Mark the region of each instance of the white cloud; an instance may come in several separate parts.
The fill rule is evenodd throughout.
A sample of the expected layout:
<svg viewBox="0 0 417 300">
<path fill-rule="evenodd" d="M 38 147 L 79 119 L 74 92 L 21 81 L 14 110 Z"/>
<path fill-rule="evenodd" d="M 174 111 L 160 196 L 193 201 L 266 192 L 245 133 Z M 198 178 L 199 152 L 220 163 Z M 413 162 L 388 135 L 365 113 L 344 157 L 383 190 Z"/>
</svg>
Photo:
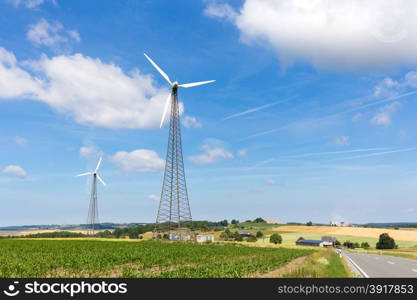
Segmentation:
<svg viewBox="0 0 417 300">
<path fill-rule="evenodd" d="M 2 171 L 4 173 L 8 175 L 13 177 L 24 178 L 27 176 L 27 172 L 20 166 L 16 165 L 9 165 L 5 167 L 4 167 Z"/>
<path fill-rule="evenodd" d="M 28 142 L 25 138 L 21 137 L 15 137 L 15 141 L 18 145 L 23 146 L 27 146 Z"/>
<path fill-rule="evenodd" d="M 390 97 L 394 97 L 408 90 L 417 88 L 417 71 L 411 71 L 406 73 L 403 79 L 397 81 L 389 77 L 385 78 L 381 82 L 377 84 L 374 90 L 374 95 L 377 97 L 382 97 L 386 98 Z"/>
<path fill-rule="evenodd" d="M 393 1 L 389 0 L 371 0 L 367 1 L 355 0 L 245 0 L 242 7 L 236 10 L 227 5 L 210 2 L 207 6 L 205 14 L 211 17 L 222 18 L 229 20 L 239 29 L 242 41 L 249 44 L 257 44 L 276 52 L 284 68 L 295 60 L 306 61 L 319 68 L 336 68 L 355 69 L 365 67 L 384 67 L 388 65 L 417 63 L 417 2 L 406 0 Z"/>
<path fill-rule="evenodd" d="M 17 7 L 21 6 L 32 9 L 36 8 L 43 4 L 47 0 L 9 0 L 10 4 L 11 2 L 13 6 Z M 55 3 L 55 0 L 51 0 L 52 3 Z"/>
<path fill-rule="evenodd" d="M 277 181 L 273 179 L 267 179 L 265 183 L 269 185 L 276 185 L 277 183 Z"/>
<path fill-rule="evenodd" d="M 394 102 L 386 105 L 381 108 L 375 115 L 371 120 L 371 124 L 373 125 L 382 126 L 388 127 L 392 122 L 392 116 L 401 106 L 401 104 L 397 101 Z"/>
<path fill-rule="evenodd" d="M 192 156 L 189 158 L 191 162 L 198 164 L 209 164 L 217 162 L 223 159 L 233 159 L 233 154 L 224 148 L 223 144 L 221 141 L 213 139 L 209 139 L 200 147 L 203 153 L 199 155 Z"/>
<path fill-rule="evenodd" d="M 71 41 L 80 42 L 80 36 L 78 32 L 74 30 L 65 30 L 62 24 L 58 22 L 51 24 L 47 21 L 45 19 L 41 19 L 38 23 L 30 25 L 27 34 L 27 39 L 36 45 L 41 46 L 45 46 L 50 47 L 56 49 L 60 46 L 67 44 Z"/>
<path fill-rule="evenodd" d="M 183 125 L 187 128 L 201 128 L 202 126 L 202 125 L 195 117 L 186 115 L 187 116 L 184 116 L 182 121 Z"/>
<path fill-rule="evenodd" d="M 331 144 L 335 146 L 349 146 L 350 144 L 350 140 L 349 136 L 337 136 L 339 137 L 335 137 Z"/>
<path fill-rule="evenodd" d="M 94 156 L 98 156 L 102 154 L 102 150 L 101 152 L 96 146 L 81 146 L 79 150 L 79 155 L 84 158 L 86 158 Z"/>
<path fill-rule="evenodd" d="M 229 20 L 234 21 L 238 15 L 235 11 L 230 5 L 225 3 L 221 4 L 212 1 L 208 3 L 208 4 L 204 11 L 204 14 L 210 17 L 219 18 L 225 18 Z"/>
<path fill-rule="evenodd" d="M 248 151 L 247 149 L 241 149 L 237 151 L 237 155 L 240 157 L 245 157 L 247 155 Z"/>
<path fill-rule="evenodd" d="M 159 201 L 160 199 L 160 197 L 154 194 L 149 194 L 148 197 L 148 199 L 155 201 Z"/>
<path fill-rule="evenodd" d="M 115 129 L 120 128 L 136 128 L 145 129 L 158 127 L 167 91 L 156 87 L 151 75 L 141 74 L 139 70 L 135 69 L 129 74 L 124 73 L 121 68 L 111 63 L 107 63 L 81 54 L 55 56 L 51 58 L 43 56 L 38 60 L 22 63 L 18 62 L 13 54 L 0 47 L 0 99 L 19 99 L 24 98 L 44 102 L 59 112 L 73 118 L 79 124 Z"/>
<path fill-rule="evenodd" d="M 165 164 L 164 160 L 160 158 L 156 152 L 151 150 L 142 149 L 138 149 L 131 152 L 120 151 L 116 153 L 111 157 L 111 161 L 115 163 L 119 168 L 126 172 L 141 172 L 146 173 L 151 172 L 155 172 L 163 168 Z"/>
</svg>

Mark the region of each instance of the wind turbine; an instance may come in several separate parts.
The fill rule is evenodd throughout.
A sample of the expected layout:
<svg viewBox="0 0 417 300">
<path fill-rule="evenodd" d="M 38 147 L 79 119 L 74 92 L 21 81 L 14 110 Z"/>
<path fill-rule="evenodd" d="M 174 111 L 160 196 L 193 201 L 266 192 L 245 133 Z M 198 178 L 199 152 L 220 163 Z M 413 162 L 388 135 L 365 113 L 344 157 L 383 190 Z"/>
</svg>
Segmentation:
<svg viewBox="0 0 417 300">
<path fill-rule="evenodd" d="M 179 111 L 178 88 L 188 88 L 206 84 L 216 81 L 214 80 L 180 84 L 176 81 L 172 82 L 166 73 L 148 56 L 144 54 L 146 58 L 155 68 L 171 87 L 171 91 L 166 100 L 160 124 L 160 129 L 164 122 L 169 106 L 171 106 L 170 125 L 169 130 L 168 145 L 165 168 L 164 178 L 162 187 L 161 196 L 156 222 L 155 232 L 166 231 L 161 228 L 167 229 L 171 233 L 173 230 L 178 232 L 175 239 L 184 239 L 181 232 L 185 232 L 181 227 L 181 222 L 191 221 L 192 219 L 188 198 L 182 152 L 182 142 L 181 137 Z M 161 226 L 163 224 L 168 226 Z"/>
<path fill-rule="evenodd" d="M 101 156 L 98 161 L 97 165 L 94 171 L 83 173 L 76 175 L 76 177 L 92 175 L 93 181 L 92 179 L 91 195 L 89 208 L 87 220 L 87 223 L 90 227 L 91 233 L 94 234 L 95 226 L 95 225 L 99 223 L 98 211 L 97 196 L 97 179 L 104 185 L 102 186 L 106 186 L 106 184 L 99 174 L 98 173 L 102 160 Z"/>
</svg>

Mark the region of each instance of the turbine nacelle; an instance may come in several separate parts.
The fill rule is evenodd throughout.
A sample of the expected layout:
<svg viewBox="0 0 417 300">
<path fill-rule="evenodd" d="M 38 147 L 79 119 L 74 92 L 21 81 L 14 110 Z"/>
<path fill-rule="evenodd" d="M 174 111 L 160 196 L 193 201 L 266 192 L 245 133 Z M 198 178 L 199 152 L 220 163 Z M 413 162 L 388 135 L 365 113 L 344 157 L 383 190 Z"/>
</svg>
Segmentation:
<svg viewBox="0 0 417 300">
<path fill-rule="evenodd" d="M 98 175 L 98 171 L 100 167 L 102 161 L 102 157 L 100 157 L 96 167 L 94 171 L 83 173 L 76 175 L 76 177 L 91 175 L 94 177 L 98 178 L 101 183 L 105 186 L 106 186 L 106 184 L 99 174 Z"/>
<path fill-rule="evenodd" d="M 144 53 L 144 55 L 147 59 L 154 67 L 160 74 L 169 84 L 172 88 L 174 90 L 178 89 L 178 87 L 186 88 L 193 87 L 210 83 L 216 81 L 214 80 L 204 81 L 200 82 L 196 82 L 183 84 L 179 84 L 177 81 L 173 82 L 172 83 L 170 79 L 168 76 L 151 58 Z M 172 97 L 171 92 L 166 100 L 160 124 L 160 128 L 162 127 L 168 108 L 171 101 L 170 101 Z"/>
</svg>

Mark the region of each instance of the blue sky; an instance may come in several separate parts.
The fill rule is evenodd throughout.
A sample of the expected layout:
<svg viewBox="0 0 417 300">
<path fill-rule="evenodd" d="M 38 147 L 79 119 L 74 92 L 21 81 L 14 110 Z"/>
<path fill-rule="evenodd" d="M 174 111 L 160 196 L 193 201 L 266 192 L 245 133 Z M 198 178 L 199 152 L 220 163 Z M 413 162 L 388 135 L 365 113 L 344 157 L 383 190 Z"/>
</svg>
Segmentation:
<svg viewBox="0 0 417 300">
<path fill-rule="evenodd" d="M 184 157 L 193 219 L 246 219 L 261 216 L 270 220 L 328 222 L 332 220 L 354 222 L 416 221 L 417 164 L 416 122 L 417 102 L 417 47 L 416 4 L 404 0 L 394 7 L 387 1 L 370 1 L 366 4 L 353 0 L 333 2 L 296 0 L 188 1 L 114 1 L 0 0 L 0 7 L 0 177 L 0 226 L 31 224 L 65 224 L 85 222 L 89 203 L 89 182 L 73 175 L 92 169 L 101 153 L 104 158 L 101 173 L 108 186 L 99 188 L 99 212 L 101 221 L 122 222 L 151 222 L 155 220 L 159 193 L 161 188 L 168 131 L 167 124 L 159 130 L 159 123 L 168 87 L 142 54 L 146 53 L 174 79 L 182 83 L 215 79 L 214 84 L 181 90 Z"/>
</svg>

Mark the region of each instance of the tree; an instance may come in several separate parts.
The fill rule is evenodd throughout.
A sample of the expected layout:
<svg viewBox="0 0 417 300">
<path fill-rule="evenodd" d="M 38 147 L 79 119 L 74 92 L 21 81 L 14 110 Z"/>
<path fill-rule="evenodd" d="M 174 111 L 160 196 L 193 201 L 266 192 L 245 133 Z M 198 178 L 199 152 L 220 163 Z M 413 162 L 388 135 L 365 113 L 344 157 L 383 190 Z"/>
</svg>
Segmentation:
<svg viewBox="0 0 417 300">
<path fill-rule="evenodd" d="M 353 243 L 349 241 L 345 241 L 343 244 L 343 246 L 349 248 L 349 249 L 353 249 L 354 247 L 354 243 Z"/>
<path fill-rule="evenodd" d="M 361 248 L 368 249 L 370 246 L 368 242 L 362 242 L 361 244 Z"/>
<path fill-rule="evenodd" d="M 282 239 L 281 235 L 280 235 L 276 233 L 275 233 L 271 235 L 270 238 L 270 242 L 276 244 L 280 244 L 282 243 Z"/>
<path fill-rule="evenodd" d="M 312 221 L 310 221 L 305 224 L 308 226 L 312 226 L 313 225 Z"/>
<path fill-rule="evenodd" d="M 237 241 L 243 241 L 243 237 L 236 231 L 235 232 L 233 235 L 234 240 Z"/>
<path fill-rule="evenodd" d="M 341 245 L 340 241 L 336 240 L 335 242 L 335 246 L 340 246 Z"/>
<path fill-rule="evenodd" d="M 264 235 L 262 231 L 257 231 L 256 236 L 256 238 L 262 238 Z"/>
<path fill-rule="evenodd" d="M 376 244 L 376 248 L 379 249 L 392 249 L 396 248 L 395 240 L 388 235 L 387 233 L 384 233 L 379 236 L 379 240 Z"/>
<path fill-rule="evenodd" d="M 228 234 L 226 232 L 222 232 L 219 237 L 222 239 L 228 239 Z"/>
<path fill-rule="evenodd" d="M 232 221 L 231 219 L 231 224 L 233 224 L 234 225 L 239 223 L 239 220 L 233 219 Z"/>
<path fill-rule="evenodd" d="M 266 223 L 266 222 L 263 218 L 259 217 L 255 219 L 254 222 L 257 223 Z"/>
</svg>

